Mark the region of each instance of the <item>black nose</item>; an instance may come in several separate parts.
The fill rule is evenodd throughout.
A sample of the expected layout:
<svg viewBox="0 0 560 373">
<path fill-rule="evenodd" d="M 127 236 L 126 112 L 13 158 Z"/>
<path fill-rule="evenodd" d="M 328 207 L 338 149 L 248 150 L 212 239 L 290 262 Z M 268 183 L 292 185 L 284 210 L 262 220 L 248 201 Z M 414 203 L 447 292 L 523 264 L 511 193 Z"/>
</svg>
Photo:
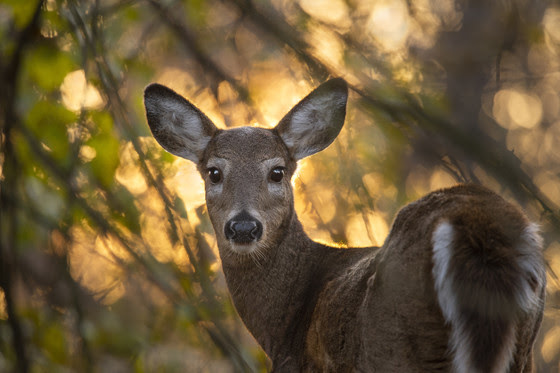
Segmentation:
<svg viewBox="0 0 560 373">
<path fill-rule="evenodd" d="M 261 223 L 250 215 L 249 213 L 242 211 L 226 223 L 225 228 L 225 237 L 234 242 L 240 244 L 247 244 L 259 240 L 262 235 L 263 228 Z"/>
</svg>

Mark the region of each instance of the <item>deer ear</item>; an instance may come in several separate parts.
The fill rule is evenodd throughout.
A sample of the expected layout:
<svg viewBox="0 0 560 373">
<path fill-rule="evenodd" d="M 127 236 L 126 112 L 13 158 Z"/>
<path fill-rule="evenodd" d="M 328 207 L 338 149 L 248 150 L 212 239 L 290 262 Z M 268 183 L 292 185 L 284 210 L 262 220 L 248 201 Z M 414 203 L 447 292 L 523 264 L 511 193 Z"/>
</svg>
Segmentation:
<svg viewBox="0 0 560 373">
<path fill-rule="evenodd" d="M 348 90 L 346 82 L 340 78 L 329 80 L 318 87 L 296 105 L 280 122 L 275 129 L 285 143 L 294 159 L 298 160 L 323 150 L 333 142 L 339 133 L 344 123 Z"/>
<path fill-rule="evenodd" d="M 198 164 L 210 140 L 218 130 L 214 124 L 197 108 L 181 96 L 172 90 L 160 84 L 151 84 L 144 91 L 144 101 L 148 123 L 154 137 L 163 148 L 173 154 L 190 160 Z"/>
</svg>

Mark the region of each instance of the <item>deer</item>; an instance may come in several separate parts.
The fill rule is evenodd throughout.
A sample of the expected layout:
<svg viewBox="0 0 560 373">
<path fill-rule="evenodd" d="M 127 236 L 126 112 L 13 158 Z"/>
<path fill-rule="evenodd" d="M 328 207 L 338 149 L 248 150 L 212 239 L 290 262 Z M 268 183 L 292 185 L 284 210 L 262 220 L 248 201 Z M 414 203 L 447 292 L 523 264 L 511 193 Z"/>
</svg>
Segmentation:
<svg viewBox="0 0 560 373">
<path fill-rule="evenodd" d="M 299 161 L 328 147 L 338 135 L 345 121 L 349 85 L 341 78 L 334 78 L 321 84 L 298 103 L 272 128 L 249 126 L 220 129 L 201 111 L 185 98 L 163 85 L 152 83 L 144 91 L 144 101 L 148 125 L 157 142 L 168 152 L 194 162 L 204 182 L 207 210 L 214 229 L 225 280 L 234 305 L 245 326 L 270 359 L 273 372 L 531 372 L 533 368 L 533 345 L 542 320 L 545 297 L 546 274 L 538 225 L 530 221 L 522 210 L 485 187 L 474 184 L 462 184 L 432 192 L 402 208 L 397 214 L 382 247 L 340 248 L 315 242 L 306 234 L 294 208 L 294 194 L 291 181 Z"/>
</svg>

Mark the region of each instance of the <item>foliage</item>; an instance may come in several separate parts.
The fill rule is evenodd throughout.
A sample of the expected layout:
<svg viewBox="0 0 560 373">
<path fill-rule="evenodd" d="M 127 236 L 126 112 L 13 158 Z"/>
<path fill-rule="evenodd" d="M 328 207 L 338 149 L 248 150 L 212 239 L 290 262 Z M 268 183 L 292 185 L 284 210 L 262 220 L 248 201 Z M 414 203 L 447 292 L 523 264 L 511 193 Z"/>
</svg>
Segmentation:
<svg viewBox="0 0 560 373">
<path fill-rule="evenodd" d="M 343 245 L 380 245 L 398 208 L 430 190 L 462 181 L 482 182 L 523 207 L 541 225 L 545 237 L 549 276 L 548 300 L 543 327 L 537 341 L 535 363 L 539 372 L 558 370 L 560 358 L 560 283 L 556 275 L 560 269 L 560 157 L 555 144 L 560 135 L 560 7 L 552 1 L 354 0 L 291 1 L 217 0 L 62 0 L 30 1 L 5 0 L 0 5 L 0 126 L 0 371 L 169 372 L 266 371 L 268 361 L 239 321 L 226 291 L 206 210 L 201 181 L 193 165 L 166 154 L 151 137 L 144 118 L 142 89 L 155 80 L 185 95 L 222 127 L 257 123 L 270 127 L 313 87 L 330 76 L 343 76 L 352 87 L 346 126 L 334 146 L 302 163 L 295 181 L 298 213 L 311 237 Z"/>
</svg>

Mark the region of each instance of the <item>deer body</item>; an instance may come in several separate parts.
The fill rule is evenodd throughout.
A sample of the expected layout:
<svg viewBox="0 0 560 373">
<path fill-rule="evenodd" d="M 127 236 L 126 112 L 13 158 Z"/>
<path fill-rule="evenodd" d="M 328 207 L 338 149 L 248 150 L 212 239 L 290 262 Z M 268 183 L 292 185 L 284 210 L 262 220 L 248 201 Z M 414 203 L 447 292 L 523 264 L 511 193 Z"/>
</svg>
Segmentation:
<svg viewBox="0 0 560 373">
<path fill-rule="evenodd" d="M 244 127 L 228 130 L 218 130 L 202 112 L 168 88 L 155 84 L 147 87 L 145 95 L 148 123 L 156 139 L 166 150 L 195 162 L 205 182 L 208 211 L 215 230 L 226 281 L 237 311 L 249 330 L 271 359 L 276 372 L 530 372 L 532 368 L 532 346 L 541 321 L 544 302 L 545 274 L 538 231 L 517 208 L 483 187 L 466 185 L 434 192 L 402 209 L 394 221 L 390 234 L 381 248 L 334 248 L 312 241 L 306 234 L 295 212 L 290 181 L 298 160 L 324 149 L 336 138 L 344 122 L 347 88 L 341 79 L 333 79 L 319 87 L 294 107 L 274 129 Z"/>
</svg>

